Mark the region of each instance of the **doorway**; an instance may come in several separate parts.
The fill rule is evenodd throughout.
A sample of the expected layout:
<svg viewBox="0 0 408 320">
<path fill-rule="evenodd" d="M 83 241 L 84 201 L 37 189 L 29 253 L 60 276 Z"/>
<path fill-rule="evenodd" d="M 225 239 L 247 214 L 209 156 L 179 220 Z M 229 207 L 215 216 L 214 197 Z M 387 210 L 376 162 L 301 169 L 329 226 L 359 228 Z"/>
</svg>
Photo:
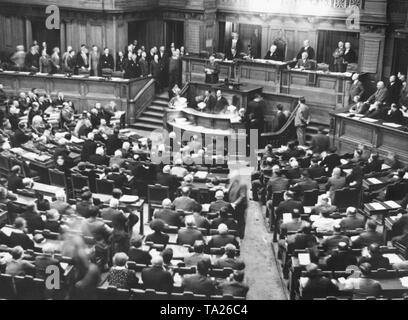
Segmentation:
<svg viewBox="0 0 408 320">
<path fill-rule="evenodd" d="M 392 74 L 396 74 L 399 72 L 406 74 L 408 71 L 408 39 L 406 38 L 395 38 L 393 56 L 392 70 Z"/>
<path fill-rule="evenodd" d="M 180 48 L 181 46 L 185 46 L 184 39 L 184 21 L 179 21 L 169 20 L 165 22 L 165 26 L 166 30 L 165 37 L 166 44 L 169 48 L 170 43 L 174 43 L 176 48 Z"/>
<path fill-rule="evenodd" d="M 41 43 L 45 41 L 47 44 L 47 48 L 48 54 L 52 54 L 52 51 L 54 47 L 60 47 L 60 30 L 58 29 L 54 29 L 50 30 L 45 27 L 45 20 L 32 20 L 31 25 L 32 23 L 32 37 L 33 41 L 37 40 L 38 44 L 41 45 Z"/>
</svg>

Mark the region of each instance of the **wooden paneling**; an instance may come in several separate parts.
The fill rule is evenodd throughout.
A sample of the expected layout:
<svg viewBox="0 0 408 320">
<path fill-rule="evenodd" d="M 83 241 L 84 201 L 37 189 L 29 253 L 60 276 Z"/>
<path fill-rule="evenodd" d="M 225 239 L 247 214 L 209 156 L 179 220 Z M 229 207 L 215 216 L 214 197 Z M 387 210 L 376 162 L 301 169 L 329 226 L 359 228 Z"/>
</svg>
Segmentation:
<svg viewBox="0 0 408 320">
<path fill-rule="evenodd" d="M 0 15 L 0 55 L 2 51 L 7 55 L 15 51 L 15 47 L 20 44 L 25 45 L 25 20 L 21 17 L 10 16 L 6 16 Z"/>
</svg>

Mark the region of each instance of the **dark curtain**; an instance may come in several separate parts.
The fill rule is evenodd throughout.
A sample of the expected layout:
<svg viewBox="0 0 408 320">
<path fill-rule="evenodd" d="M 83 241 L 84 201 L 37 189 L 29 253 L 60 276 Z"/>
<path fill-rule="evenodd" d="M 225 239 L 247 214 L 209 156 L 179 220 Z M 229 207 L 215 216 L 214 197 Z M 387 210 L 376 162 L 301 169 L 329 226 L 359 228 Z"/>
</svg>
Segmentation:
<svg viewBox="0 0 408 320">
<path fill-rule="evenodd" d="M 325 63 L 329 64 L 331 70 L 333 70 L 333 58 L 332 54 L 337 47 L 339 41 L 347 42 L 351 42 L 351 48 L 355 51 L 358 57 L 359 49 L 359 42 L 358 33 L 321 30 L 318 33 L 317 58 L 317 63 Z"/>
</svg>

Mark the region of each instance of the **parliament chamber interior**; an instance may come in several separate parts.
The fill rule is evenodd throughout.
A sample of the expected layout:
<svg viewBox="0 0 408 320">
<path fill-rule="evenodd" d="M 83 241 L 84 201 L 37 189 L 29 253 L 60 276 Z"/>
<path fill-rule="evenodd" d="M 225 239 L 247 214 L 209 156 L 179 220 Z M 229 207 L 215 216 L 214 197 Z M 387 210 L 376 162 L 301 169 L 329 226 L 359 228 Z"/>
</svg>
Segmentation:
<svg viewBox="0 0 408 320">
<path fill-rule="evenodd" d="M 408 300 L 408 0 L 68 0 L 0 0 L 0 300 L 193 300 L 232 301 L 255 300 Z"/>
</svg>

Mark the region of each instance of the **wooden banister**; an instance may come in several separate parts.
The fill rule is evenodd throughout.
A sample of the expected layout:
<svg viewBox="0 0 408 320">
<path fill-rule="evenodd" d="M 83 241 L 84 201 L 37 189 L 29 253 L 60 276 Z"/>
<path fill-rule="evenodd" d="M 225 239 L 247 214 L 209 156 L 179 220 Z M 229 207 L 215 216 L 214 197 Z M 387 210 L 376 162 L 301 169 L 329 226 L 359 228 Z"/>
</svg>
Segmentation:
<svg viewBox="0 0 408 320">
<path fill-rule="evenodd" d="M 128 123 L 134 123 L 137 118 L 146 110 L 146 108 L 150 106 L 155 98 L 156 93 L 155 88 L 156 81 L 152 78 L 137 94 L 135 98 L 129 101 L 130 109 L 130 113 L 128 119 Z"/>
</svg>

